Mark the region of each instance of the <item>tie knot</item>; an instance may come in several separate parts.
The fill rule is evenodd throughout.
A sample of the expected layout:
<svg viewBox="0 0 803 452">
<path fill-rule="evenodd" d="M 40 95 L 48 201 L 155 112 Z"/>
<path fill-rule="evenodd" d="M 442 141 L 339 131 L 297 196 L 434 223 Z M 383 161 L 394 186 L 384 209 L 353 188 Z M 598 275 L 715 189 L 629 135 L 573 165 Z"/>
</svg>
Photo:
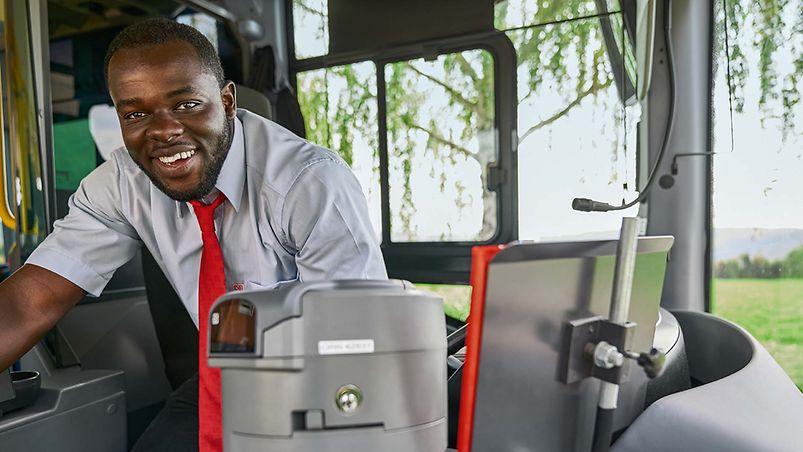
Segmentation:
<svg viewBox="0 0 803 452">
<path fill-rule="evenodd" d="M 225 196 L 221 191 L 211 204 L 205 204 L 197 200 L 190 201 L 199 223 L 199 225 L 202 231 L 215 230 L 214 223 L 214 213 L 217 207 L 218 207 L 226 200 Z"/>
</svg>

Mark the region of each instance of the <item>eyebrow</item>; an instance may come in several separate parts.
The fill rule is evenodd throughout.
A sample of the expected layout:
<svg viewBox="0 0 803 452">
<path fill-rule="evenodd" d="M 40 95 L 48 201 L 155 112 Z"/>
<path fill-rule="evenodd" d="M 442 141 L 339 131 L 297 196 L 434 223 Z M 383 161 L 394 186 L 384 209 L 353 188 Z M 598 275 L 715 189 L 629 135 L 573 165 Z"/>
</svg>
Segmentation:
<svg viewBox="0 0 803 452">
<path fill-rule="evenodd" d="M 201 92 L 190 85 L 178 88 L 167 93 L 166 97 L 170 98 L 187 94 L 198 94 Z M 131 106 L 135 106 L 143 102 L 142 98 L 135 97 L 135 98 L 122 99 L 114 105 L 118 109 Z"/>
<path fill-rule="evenodd" d="M 127 99 L 123 99 L 119 101 L 115 104 L 115 108 L 119 110 L 121 108 L 130 106 L 134 106 L 142 103 L 144 101 L 140 98 L 131 98 Z"/>
</svg>

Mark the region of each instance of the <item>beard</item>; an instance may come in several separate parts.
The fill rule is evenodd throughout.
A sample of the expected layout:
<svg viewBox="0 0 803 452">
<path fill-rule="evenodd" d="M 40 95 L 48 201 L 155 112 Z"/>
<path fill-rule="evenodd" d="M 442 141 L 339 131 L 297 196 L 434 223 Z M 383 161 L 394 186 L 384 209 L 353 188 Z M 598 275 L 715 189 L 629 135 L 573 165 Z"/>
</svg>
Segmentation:
<svg viewBox="0 0 803 452">
<path fill-rule="evenodd" d="M 226 157 L 233 137 L 234 121 L 224 117 L 223 126 L 223 130 L 217 138 L 213 152 L 208 154 L 209 158 L 202 169 L 201 179 L 198 185 L 192 189 L 183 191 L 171 190 L 159 176 L 147 170 L 135 159 L 134 160 L 140 168 L 149 178 L 155 186 L 171 198 L 177 201 L 185 202 L 202 199 L 213 190 Z"/>
</svg>

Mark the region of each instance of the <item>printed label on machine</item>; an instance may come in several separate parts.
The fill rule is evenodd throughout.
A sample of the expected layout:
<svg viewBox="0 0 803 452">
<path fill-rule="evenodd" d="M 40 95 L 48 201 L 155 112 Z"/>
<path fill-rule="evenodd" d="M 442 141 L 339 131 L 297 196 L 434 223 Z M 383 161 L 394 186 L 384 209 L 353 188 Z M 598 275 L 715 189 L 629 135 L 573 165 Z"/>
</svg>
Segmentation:
<svg viewBox="0 0 803 452">
<path fill-rule="evenodd" d="M 374 353 L 374 339 L 358 339 L 356 340 L 340 340 L 318 341 L 318 351 L 320 355 L 353 354 L 357 354 Z"/>
</svg>

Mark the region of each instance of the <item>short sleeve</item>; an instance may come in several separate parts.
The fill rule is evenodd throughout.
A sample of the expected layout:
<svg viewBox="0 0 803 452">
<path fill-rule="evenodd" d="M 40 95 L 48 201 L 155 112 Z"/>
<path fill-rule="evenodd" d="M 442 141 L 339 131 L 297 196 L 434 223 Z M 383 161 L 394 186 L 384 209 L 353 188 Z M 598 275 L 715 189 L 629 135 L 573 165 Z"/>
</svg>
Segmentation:
<svg viewBox="0 0 803 452">
<path fill-rule="evenodd" d="M 387 275 L 382 256 L 370 222 L 365 197 L 356 178 L 348 167 L 334 160 L 322 160 L 310 165 L 301 172 L 286 195 L 281 217 L 283 228 L 286 232 L 288 240 L 296 252 L 296 263 L 301 281 L 345 279 L 386 279 Z"/>
<path fill-rule="evenodd" d="M 118 268 L 130 260 L 142 245 L 138 235 L 121 211 L 129 200 L 120 183 L 120 173 L 114 158 L 100 166 L 84 179 L 76 192 L 68 199 L 69 211 L 66 217 L 54 223 L 54 230 L 34 251 L 26 262 L 52 271 L 76 284 L 91 295 L 98 296 Z"/>
</svg>

